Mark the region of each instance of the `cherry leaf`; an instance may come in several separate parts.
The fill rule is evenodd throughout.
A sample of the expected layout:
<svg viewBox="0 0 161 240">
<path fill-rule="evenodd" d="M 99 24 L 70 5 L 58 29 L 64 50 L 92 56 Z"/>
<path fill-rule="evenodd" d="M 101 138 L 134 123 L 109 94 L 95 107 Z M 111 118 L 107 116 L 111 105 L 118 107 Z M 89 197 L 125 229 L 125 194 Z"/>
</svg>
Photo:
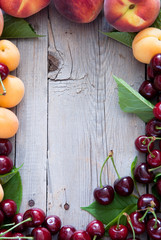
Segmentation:
<svg viewBox="0 0 161 240">
<path fill-rule="evenodd" d="M 13 168 L 9 173 L 2 175 L 0 175 L 0 184 L 2 184 L 2 185 L 8 182 L 19 170 L 23 165 L 23 164 L 18 168 L 13 167 Z"/>
</svg>

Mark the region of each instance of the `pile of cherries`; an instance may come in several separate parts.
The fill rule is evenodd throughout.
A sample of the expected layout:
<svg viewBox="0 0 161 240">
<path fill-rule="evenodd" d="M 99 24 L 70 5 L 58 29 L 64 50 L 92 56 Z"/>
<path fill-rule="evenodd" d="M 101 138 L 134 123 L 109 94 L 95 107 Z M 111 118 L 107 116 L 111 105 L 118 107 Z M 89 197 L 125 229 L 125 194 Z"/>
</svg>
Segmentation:
<svg viewBox="0 0 161 240">
<path fill-rule="evenodd" d="M 3 175 L 10 172 L 13 168 L 13 162 L 11 158 L 7 156 L 11 153 L 12 149 L 12 143 L 7 139 L 0 139 L 0 175 Z"/>
</svg>

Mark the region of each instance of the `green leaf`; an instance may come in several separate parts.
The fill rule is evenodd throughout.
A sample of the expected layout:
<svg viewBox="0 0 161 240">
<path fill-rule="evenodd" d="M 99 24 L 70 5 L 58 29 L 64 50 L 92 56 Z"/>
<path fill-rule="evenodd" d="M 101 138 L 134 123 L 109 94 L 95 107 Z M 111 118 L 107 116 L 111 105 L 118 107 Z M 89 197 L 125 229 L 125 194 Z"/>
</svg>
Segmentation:
<svg viewBox="0 0 161 240">
<path fill-rule="evenodd" d="M 8 15 L 6 14 L 4 14 L 4 27 L 3 32 L 0 38 L 2 39 L 19 38 L 36 38 L 41 36 L 42 35 L 37 35 L 36 33 L 30 24 L 25 20 L 20 18 L 16 18 Z"/>
<path fill-rule="evenodd" d="M 131 48 L 132 47 L 132 43 L 134 38 L 136 35 L 136 33 L 121 32 L 117 31 L 112 31 L 114 32 L 101 32 L 105 35 L 125 45 Z"/>
<path fill-rule="evenodd" d="M 154 180 L 155 184 L 158 180 L 159 178 L 160 180 L 161 176 L 161 173 L 160 172 L 156 174 Z"/>
<path fill-rule="evenodd" d="M 13 170 L 12 168 L 11 172 L 8 173 L 3 175 L 0 175 L 0 184 L 4 185 L 6 183 L 16 174 L 23 165 L 23 164 L 18 168 L 13 167 Z"/>
<path fill-rule="evenodd" d="M 135 168 L 138 160 L 138 159 L 137 155 L 131 165 L 131 176 L 133 180 L 135 180 L 134 175 Z"/>
<path fill-rule="evenodd" d="M 155 21 L 152 25 L 152 27 L 158 28 L 161 29 L 161 9 L 159 13 L 159 14 Z"/>
<path fill-rule="evenodd" d="M 3 185 L 4 195 L 4 199 L 11 199 L 15 201 L 17 205 L 17 212 L 19 212 L 20 207 L 22 199 L 22 185 L 21 178 L 19 172 L 17 172 L 16 175 L 13 176 L 7 183 Z"/>
<path fill-rule="evenodd" d="M 96 201 L 87 207 L 82 207 L 81 209 L 86 211 L 93 215 L 95 218 L 101 221 L 105 224 L 108 224 L 110 227 L 110 224 L 115 223 L 116 223 L 117 220 L 119 215 L 120 214 L 125 211 L 129 214 L 137 208 L 137 200 L 134 196 L 122 197 L 115 193 L 115 195 L 114 199 L 112 203 L 108 205 L 102 205 L 96 202 Z"/>
<path fill-rule="evenodd" d="M 129 113 L 133 113 L 135 114 L 145 122 L 147 122 L 153 118 L 154 117 L 153 112 L 154 105 L 147 100 L 143 97 L 135 90 L 123 80 L 114 76 L 113 77 L 117 84 L 118 88 L 119 104 L 121 109 L 125 112 Z"/>
</svg>

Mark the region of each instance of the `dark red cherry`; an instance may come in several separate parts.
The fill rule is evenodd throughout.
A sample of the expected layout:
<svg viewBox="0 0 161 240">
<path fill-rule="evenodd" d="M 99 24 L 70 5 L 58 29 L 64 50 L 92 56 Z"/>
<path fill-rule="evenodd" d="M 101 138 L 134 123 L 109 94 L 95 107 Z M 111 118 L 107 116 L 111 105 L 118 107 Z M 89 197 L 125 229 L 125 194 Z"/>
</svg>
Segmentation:
<svg viewBox="0 0 161 240">
<path fill-rule="evenodd" d="M 156 221 L 155 218 L 150 218 L 152 219 L 148 220 L 147 225 L 147 230 L 148 236 L 155 240 L 160 240 L 161 238 L 161 219 L 159 218 L 157 218 L 157 226 L 158 227 L 154 228 L 155 222 Z"/>
<path fill-rule="evenodd" d="M 94 220 L 88 224 L 86 228 L 86 232 L 87 231 L 93 240 L 94 236 L 97 236 L 97 239 L 99 239 L 103 237 L 105 233 L 105 229 L 103 223 L 101 221 L 97 220 Z"/>
<path fill-rule="evenodd" d="M 148 145 L 149 145 L 149 149 L 152 150 L 154 145 L 153 141 L 150 145 L 148 144 L 151 142 L 151 139 L 147 138 L 147 136 L 143 135 L 142 135 L 140 136 L 135 140 L 135 144 L 136 148 L 139 152 L 148 153 Z"/>
<path fill-rule="evenodd" d="M 149 171 L 149 167 L 147 163 L 141 163 L 143 164 L 138 165 L 135 170 L 134 173 L 135 180 L 140 183 L 147 184 L 153 182 L 154 179 L 154 175 L 152 171 L 150 173 Z"/>
<path fill-rule="evenodd" d="M 157 183 L 156 184 L 156 189 L 159 195 L 161 195 L 161 179 L 158 179 Z"/>
<path fill-rule="evenodd" d="M 145 80 L 141 85 L 139 89 L 139 93 L 145 98 L 149 100 L 155 98 L 157 95 L 157 91 L 154 86 L 153 83 L 147 80 Z"/>
<path fill-rule="evenodd" d="M 156 119 L 157 118 L 159 120 L 161 120 L 161 102 L 159 102 L 154 106 L 153 111 L 153 113 Z"/>
<path fill-rule="evenodd" d="M 155 76 L 155 73 L 154 73 L 152 68 L 149 66 L 148 65 L 147 72 L 148 78 L 153 81 Z"/>
<path fill-rule="evenodd" d="M 112 240 L 125 240 L 127 238 L 128 234 L 128 230 L 126 226 L 120 224 L 118 229 L 117 225 L 110 227 L 109 232 L 109 236 L 110 236 Z"/>
<path fill-rule="evenodd" d="M 88 232 L 86 231 L 80 230 L 78 230 L 74 232 L 71 238 L 71 240 L 91 240 L 91 238 Z"/>
<path fill-rule="evenodd" d="M 144 231 L 145 233 L 146 228 L 145 221 L 144 219 L 141 223 L 139 220 L 143 215 L 139 212 L 135 212 L 137 211 L 134 212 L 130 214 L 130 219 L 134 229 L 135 233 L 138 234 L 138 235 L 143 233 Z M 132 233 L 132 230 L 130 225 L 127 221 L 127 226 L 130 232 L 131 231 Z"/>
<path fill-rule="evenodd" d="M 76 230 L 73 226 L 69 225 L 66 225 L 62 227 L 59 232 L 58 236 L 58 240 L 70 240 L 71 238 L 71 237 Z"/>
<path fill-rule="evenodd" d="M 161 75 L 157 75 L 154 79 L 154 86 L 157 91 L 161 91 Z"/>
<path fill-rule="evenodd" d="M 23 221 L 23 214 L 21 213 L 19 213 L 15 215 L 12 220 L 13 223 L 17 224 Z M 22 224 L 20 225 L 13 230 L 15 232 L 23 232 L 25 229 L 25 224 Z"/>
<path fill-rule="evenodd" d="M 7 77 L 9 73 L 9 69 L 8 68 L 5 64 L 1 63 L 0 64 L 0 75 L 2 80 L 3 80 Z"/>
<path fill-rule="evenodd" d="M 26 237 L 21 233 L 13 233 L 12 236 L 13 237 Z M 21 240 L 21 238 L 17 238 L 17 240 Z M 22 239 L 25 240 L 24 238 Z"/>
<path fill-rule="evenodd" d="M 0 155 L 0 174 L 2 175 L 7 173 L 11 171 L 13 167 L 13 162 L 9 157 L 4 155 Z"/>
<path fill-rule="evenodd" d="M 0 225 L 2 225 L 4 221 L 5 217 L 5 216 L 2 210 L 0 210 Z"/>
<path fill-rule="evenodd" d="M 26 220 L 26 219 L 31 218 L 32 220 L 33 221 L 29 221 L 25 223 L 25 226 L 28 227 L 35 227 L 39 226 L 43 224 L 45 220 L 45 215 L 44 211 L 38 208 L 32 208 L 28 210 L 24 213 L 23 219 Z"/>
<path fill-rule="evenodd" d="M 9 233 L 4 234 L 3 237 L 12 237 L 12 232 L 7 232 Z M 0 229 L 0 234 L 4 233 L 5 232 L 6 232 L 6 229 Z M 7 239 L 10 240 L 10 238 Z M 3 239 L 2 238 L 2 240 L 3 240 Z"/>
<path fill-rule="evenodd" d="M 107 185 L 102 188 L 99 187 L 95 189 L 93 195 L 94 193 L 94 197 L 97 202 L 103 205 L 107 205 L 111 203 L 113 201 L 114 197 L 114 191 L 112 187 L 108 185 Z"/>
<path fill-rule="evenodd" d="M 161 151 L 156 149 L 155 149 L 151 151 L 151 154 L 148 154 L 147 158 L 147 162 L 149 165 L 149 166 L 153 168 L 161 166 Z"/>
<path fill-rule="evenodd" d="M 11 153 L 12 149 L 12 143 L 7 139 L 0 139 L 0 155 L 4 155 L 7 156 Z"/>
<path fill-rule="evenodd" d="M 154 72 L 159 73 L 161 73 L 161 54 L 157 54 L 151 59 L 150 64 L 150 66 Z"/>
<path fill-rule="evenodd" d="M 133 179 L 129 176 L 125 177 L 124 177 L 120 179 L 117 179 L 114 183 L 114 188 L 117 193 L 122 196 L 128 196 L 132 193 L 134 188 L 134 184 Z"/>
<path fill-rule="evenodd" d="M 146 125 L 146 132 L 147 136 L 161 136 L 161 121 L 157 120 L 159 119 L 154 118 L 153 119 L 149 121 Z"/>
<path fill-rule="evenodd" d="M 138 198 L 137 206 L 139 210 L 144 210 L 149 207 L 151 207 L 155 209 L 155 211 L 159 211 L 160 207 L 160 203 L 158 199 L 152 194 L 142 194 L 144 195 L 140 196 L 139 200 Z"/>
<path fill-rule="evenodd" d="M 34 240 L 52 240 L 52 238 L 51 234 L 46 228 L 42 227 L 36 227 L 38 228 L 34 228 L 31 233 L 31 234 L 34 238 Z"/>
<path fill-rule="evenodd" d="M 51 234 L 55 234 L 60 230 L 61 226 L 61 221 L 59 217 L 55 215 L 51 215 L 47 217 L 46 217 L 43 225 L 49 230 Z"/>
<path fill-rule="evenodd" d="M 17 210 L 17 206 L 15 202 L 16 201 L 14 201 L 10 199 L 5 199 L 7 200 L 3 200 L 0 204 L 0 207 L 4 214 L 7 218 L 13 218 L 15 215 Z"/>
</svg>

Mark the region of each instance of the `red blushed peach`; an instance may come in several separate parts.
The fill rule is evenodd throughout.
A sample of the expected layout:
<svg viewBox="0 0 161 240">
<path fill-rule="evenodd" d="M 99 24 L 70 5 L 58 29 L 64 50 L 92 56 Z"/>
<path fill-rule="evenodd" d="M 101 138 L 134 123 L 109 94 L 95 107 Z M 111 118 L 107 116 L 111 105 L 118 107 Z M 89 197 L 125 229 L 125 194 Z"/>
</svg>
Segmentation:
<svg viewBox="0 0 161 240">
<path fill-rule="evenodd" d="M 54 2 L 55 6 L 59 13 L 68 19 L 68 20 L 79 23 L 87 23 L 91 22 L 96 19 L 96 18 L 102 9 L 103 7 L 103 0 L 78 0 L 80 1 L 72 0 L 54 0 Z"/>
<path fill-rule="evenodd" d="M 147 27 L 148 27 L 154 22 L 158 15 L 160 10 L 160 0 L 105 0 L 104 5 L 104 10 L 105 16 L 109 24 L 110 24 L 115 28 L 120 31 L 125 32 L 137 32 Z"/>
<path fill-rule="evenodd" d="M 46 7 L 50 2 L 50 0 L 0 0 L 0 5 L 2 9 L 3 10 L 8 14 L 15 17 L 21 18 L 25 18 L 30 16 L 38 12 L 42 9 Z"/>
<path fill-rule="evenodd" d="M 4 23 L 3 14 L 1 10 L 0 8 L 0 37 L 3 31 Z"/>
</svg>

